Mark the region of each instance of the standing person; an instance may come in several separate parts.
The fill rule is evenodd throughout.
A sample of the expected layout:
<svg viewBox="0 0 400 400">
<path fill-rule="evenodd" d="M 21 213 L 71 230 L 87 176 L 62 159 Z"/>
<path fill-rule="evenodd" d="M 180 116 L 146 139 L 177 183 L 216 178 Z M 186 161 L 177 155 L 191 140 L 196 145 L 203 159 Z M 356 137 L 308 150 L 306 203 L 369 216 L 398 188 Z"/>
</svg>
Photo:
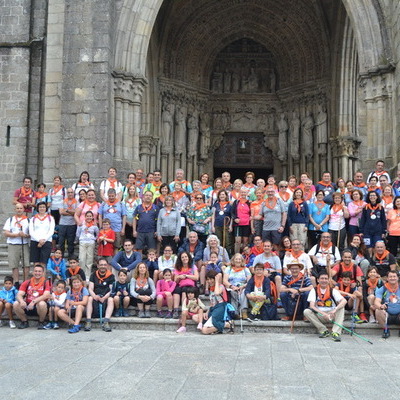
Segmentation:
<svg viewBox="0 0 400 400">
<path fill-rule="evenodd" d="M 310 308 L 304 310 L 304 316 L 315 326 L 319 333 L 319 338 L 325 338 L 331 336 L 333 341 L 340 342 L 341 338 L 340 336 L 342 329 L 339 325 L 344 325 L 343 324 L 344 316 L 344 308 L 346 304 L 346 301 L 337 289 L 331 289 L 329 285 L 329 278 L 327 272 L 321 272 L 318 279 L 318 285 L 310 291 L 307 301 L 310 303 Z M 332 328 L 332 332 L 331 334 L 325 324 L 331 321 L 336 322 L 338 325 L 334 324 Z"/>
<path fill-rule="evenodd" d="M 30 216 L 28 215 L 33 212 L 33 208 L 32 208 L 35 204 L 35 193 L 32 188 L 32 178 L 27 176 L 23 180 L 23 186 L 18 189 L 14 192 L 13 204 L 16 205 L 17 203 L 22 204 L 24 208 L 24 212 L 26 216 Z"/>
<path fill-rule="evenodd" d="M 336 192 L 332 194 L 333 203 L 330 208 L 329 230 L 333 242 L 339 249 L 341 252 L 344 248 L 345 241 L 346 235 L 346 218 L 349 218 L 349 213 L 347 208 L 344 204 L 343 199 L 343 194 Z"/>
<path fill-rule="evenodd" d="M 389 184 L 382 189 L 382 198 L 381 196 L 382 205 L 384 209 L 386 217 L 387 217 L 390 210 L 393 210 L 393 206 L 394 198 L 393 193 L 394 193 L 392 188 Z"/>
<path fill-rule="evenodd" d="M 231 248 L 231 216 L 232 206 L 228 200 L 228 194 L 226 190 L 223 189 L 219 191 L 217 201 L 213 204 L 212 209 L 211 232 L 217 236 L 221 243 L 224 243 L 226 248 L 230 250 Z"/>
<path fill-rule="evenodd" d="M 23 280 L 27 280 L 29 272 L 29 221 L 25 214 L 25 209 L 23 204 L 17 203 L 15 206 L 15 215 L 7 219 L 3 228 L 3 232 L 7 239 L 8 260 L 8 264 L 12 271 L 12 275 L 16 286 L 19 286 L 19 265 L 21 260 L 22 268 Z"/>
<path fill-rule="evenodd" d="M 81 226 L 84 223 L 85 219 L 86 212 L 91 211 L 93 215 L 94 221 L 97 225 L 98 217 L 98 211 L 100 206 L 96 199 L 96 194 L 93 189 L 89 189 L 86 193 L 86 200 L 79 204 L 77 208 L 74 216 L 77 226 Z"/>
<path fill-rule="evenodd" d="M 47 213 L 47 205 L 43 202 L 39 202 L 36 208 L 37 214 L 33 217 L 31 219 L 29 223 L 29 233 L 31 238 L 30 251 L 30 261 L 34 263 L 40 263 L 44 269 L 51 254 L 51 242 L 55 227 L 55 222 L 53 217 Z"/>
<path fill-rule="evenodd" d="M 252 192 L 253 194 L 256 188 L 256 185 L 254 184 L 255 176 L 254 172 L 249 171 L 247 172 L 246 173 L 244 178 L 245 180 L 245 182 L 243 186 L 248 190 L 248 195 L 251 196 Z"/>
<path fill-rule="evenodd" d="M 13 306 L 14 311 L 22 323 L 17 328 L 22 329 L 28 328 L 29 324 L 27 319 L 27 315 L 35 315 L 39 316 L 38 329 L 43 330 L 45 325 L 44 323 L 48 308 L 47 301 L 50 297 L 50 291 L 51 289 L 49 281 L 45 279 L 45 270 L 43 265 L 39 264 L 35 264 L 33 271 L 33 277 L 30 279 L 23 282 L 20 287 L 17 296 L 16 301 Z"/>
<path fill-rule="evenodd" d="M 155 201 L 160 195 L 160 189 L 162 182 L 163 184 L 162 180 L 161 171 L 158 169 L 153 171 L 153 180 L 145 186 L 144 191 L 144 192 L 149 191 L 151 192 L 153 196 L 152 200 Z"/>
<path fill-rule="evenodd" d="M 287 211 L 287 218 L 291 240 L 298 239 L 302 244 L 305 249 L 307 242 L 307 235 L 309 219 L 309 212 L 307 203 L 304 200 L 303 193 L 302 189 L 295 189 L 293 196 L 293 201 L 289 205 Z"/>
<path fill-rule="evenodd" d="M 159 197 L 155 199 L 155 203 L 157 206 L 157 207 L 161 209 L 164 205 L 166 196 L 170 195 L 170 190 L 168 184 L 164 183 L 162 183 L 160 187 L 160 195 Z"/>
<path fill-rule="evenodd" d="M 398 252 L 398 248 L 400 241 L 400 197 L 396 196 L 393 202 L 393 209 L 389 211 L 387 216 L 388 246 L 389 250 L 392 255 L 396 257 Z"/>
<path fill-rule="evenodd" d="M 243 185 L 243 181 L 240 179 L 235 179 L 234 183 L 233 184 L 233 188 L 229 194 L 229 199 L 232 204 L 235 200 L 239 200 L 240 198 L 240 191 Z M 246 193 L 249 194 L 249 191 L 246 187 Z"/>
<path fill-rule="evenodd" d="M 264 202 L 264 198 L 265 194 L 263 190 L 261 188 L 257 188 L 254 192 L 256 197 L 256 200 L 252 201 L 250 205 L 251 215 L 251 232 L 253 236 L 253 241 L 255 236 L 261 236 L 262 234 L 263 224 L 263 220 L 261 219 L 257 219 L 257 217 L 260 213 L 260 211 Z"/>
<path fill-rule="evenodd" d="M 375 166 L 375 171 L 373 171 L 369 174 L 367 178 L 367 182 L 369 182 L 371 177 L 376 177 L 378 181 L 381 176 L 386 176 L 389 184 L 391 183 L 391 181 L 389 173 L 386 171 L 385 170 L 385 164 L 383 160 L 377 160 Z"/>
<path fill-rule="evenodd" d="M 118 200 L 117 195 L 115 189 L 108 189 L 107 196 L 108 200 L 102 203 L 99 209 L 99 221 L 100 227 L 102 224 L 102 219 L 105 218 L 109 219 L 111 225 L 111 229 L 115 232 L 114 251 L 114 254 L 116 254 L 121 246 L 122 242 L 122 238 L 125 234 L 126 216 L 126 209 L 125 204 Z"/>
<path fill-rule="evenodd" d="M 321 181 L 318 182 L 316 186 L 316 191 L 323 190 L 325 195 L 325 201 L 329 204 L 332 202 L 326 197 L 329 197 L 336 191 L 336 187 L 335 185 L 331 180 L 331 175 L 329 171 L 326 171 L 322 173 L 322 177 Z"/>
<path fill-rule="evenodd" d="M 189 208 L 190 204 L 189 198 L 185 194 L 180 184 L 176 183 L 174 187 L 174 191 L 171 194 L 175 202 L 175 206 L 181 215 L 181 222 L 180 239 L 180 243 L 182 243 L 183 239 L 186 238 L 186 221 L 187 209 Z"/>
<path fill-rule="evenodd" d="M 89 173 L 87 171 L 83 171 L 80 175 L 78 182 L 74 183 L 72 186 L 72 190 L 74 191 L 74 195 L 76 200 L 79 201 L 79 198 L 81 190 L 83 190 L 86 192 L 90 189 L 94 190 L 94 186 L 90 181 Z"/>
<path fill-rule="evenodd" d="M 235 253 L 240 253 L 242 250 L 248 243 L 251 232 L 250 224 L 251 214 L 251 210 L 250 203 L 247 199 L 248 190 L 244 188 L 240 190 L 240 198 L 234 201 L 232 205 L 232 224 L 233 232 L 235 240 L 234 249 Z"/>
<path fill-rule="evenodd" d="M 116 168 L 112 167 L 110 167 L 108 171 L 108 177 L 107 179 L 102 181 L 100 185 L 100 196 L 103 202 L 106 202 L 108 199 L 108 190 L 110 189 L 114 189 L 115 191 L 116 197 L 120 202 L 122 198 L 122 185 L 117 179 L 117 172 Z"/>
<path fill-rule="evenodd" d="M 136 207 L 142 203 L 141 199 L 138 195 L 137 188 L 134 186 L 130 186 L 128 190 L 127 195 L 123 201 L 125 205 L 126 211 L 125 237 L 134 241 L 133 232 L 133 224 L 134 214 Z"/>
<path fill-rule="evenodd" d="M 48 206 L 53 217 L 55 221 L 55 225 L 58 226 L 60 218 L 60 208 L 62 208 L 64 200 L 66 197 L 66 190 L 62 183 L 62 178 L 59 176 L 55 176 L 53 180 L 53 187 L 49 191 L 48 195 L 49 201 Z"/>
<path fill-rule="evenodd" d="M 310 242 L 311 247 L 315 246 L 318 243 L 320 235 L 324 232 L 328 232 L 328 223 L 330 216 L 330 208 L 323 200 L 325 196 L 323 191 L 319 190 L 316 194 L 316 200 L 309 205 L 309 218 L 310 220 L 308 228 L 308 235 Z"/>
<path fill-rule="evenodd" d="M 85 331 L 91 331 L 91 322 L 92 316 L 95 318 L 99 317 L 101 311 L 103 312 L 104 316 L 104 321 L 102 329 L 106 332 L 111 332 L 110 319 L 112 315 L 114 307 L 114 302 L 111 295 L 112 286 L 116 279 L 109 269 L 109 265 L 106 259 L 100 258 L 97 263 L 98 270 L 91 274 L 89 282 L 89 288 L 90 297 L 88 298 L 87 311 L 87 315 L 85 327 Z M 101 310 L 98 304 L 102 304 Z"/>
<path fill-rule="evenodd" d="M 46 185 L 43 183 L 39 183 L 37 186 L 37 191 L 35 191 L 35 203 L 34 208 L 36 207 L 37 203 L 42 202 L 40 201 L 46 202 L 47 205 L 50 202 L 48 193 L 46 191 Z M 35 214 L 35 210 L 33 209 L 33 215 Z"/>
<path fill-rule="evenodd" d="M 109 263 L 114 255 L 114 245 L 116 234 L 111 228 L 111 224 L 109 218 L 102 219 L 102 229 L 100 229 L 97 239 L 98 246 L 97 249 L 97 256 L 101 257 L 106 258 Z"/>
<path fill-rule="evenodd" d="M 124 202 L 125 200 L 128 196 L 129 189 L 132 187 L 134 187 L 137 194 L 139 195 L 141 190 L 136 187 L 136 174 L 132 172 L 127 175 L 127 181 L 126 185 L 124 185 L 122 189 L 122 193 L 121 202 Z"/>
<path fill-rule="evenodd" d="M 156 248 L 156 237 L 155 239 L 157 222 L 159 210 L 157 206 L 153 204 L 152 200 L 153 198 L 153 192 L 146 190 L 143 196 L 142 203 L 135 208 L 133 222 L 133 235 L 136 239 L 136 250 L 141 253 L 145 247 L 150 248 Z"/>
<path fill-rule="evenodd" d="M 198 235 L 201 242 L 205 243 L 210 230 L 210 224 L 212 217 L 212 213 L 210 208 L 204 202 L 204 195 L 199 193 L 195 198 L 196 203 L 189 207 L 187 214 L 187 219 L 189 226 L 190 231 L 195 231 Z"/>
<path fill-rule="evenodd" d="M 200 177 L 201 186 L 201 190 L 206 199 L 207 204 L 208 203 L 213 189 L 211 185 L 209 183 L 209 176 L 207 173 L 203 173 Z"/>
<path fill-rule="evenodd" d="M 233 187 L 230 181 L 231 177 L 230 173 L 226 171 L 224 172 L 223 172 L 221 176 L 222 178 L 222 188 L 223 188 L 229 192 L 233 189 Z"/>
<path fill-rule="evenodd" d="M 141 197 L 146 181 L 144 177 L 144 171 L 141 169 L 137 169 L 136 172 L 136 186 L 139 190 L 139 196 Z"/>
<path fill-rule="evenodd" d="M 59 246 L 64 256 L 65 244 L 65 240 L 67 240 L 68 254 L 69 256 L 74 254 L 74 243 L 77 229 L 76 222 L 74 217 L 76 209 L 78 205 L 77 201 L 74 196 L 74 190 L 71 188 L 67 188 L 67 198 L 63 202 L 63 204 L 59 211 L 60 213 L 60 217 L 58 233 L 59 237 Z"/>
<path fill-rule="evenodd" d="M 400 169 L 398 169 L 396 173 L 396 178 L 393 180 L 392 187 L 394 191 L 395 196 L 400 196 Z"/>
<path fill-rule="evenodd" d="M 180 168 L 177 168 L 175 172 L 175 180 L 173 181 L 169 184 L 169 188 L 171 192 L 175 190 L 175 184 L 178 183 L 181 185 L 182 189 L 185 193 L 187 195 L 189 195 L 192 191 L 192 186 L 189 181 L 185 180 L 184 175 L 184 170 Z"/>
<path fill-rule="evenodd" d="M 80 205 L 82 203 L 87 199 L 87 192 L 83 189 L 82 188 L 79 192 L 78 204 Z"/>
<path fill-rule="evenodd" d="M 179 211 L 174 207 L 174 201 L 172 196 L 167 196 L 165 199 L 165 203 L 163 208 L 159 210 L 157 221 L 157 226 L 156 235 L 158 240 L 161 244 L 161 250 L 162 252 L 167 245 L 171 247 L 175 254 L 177 249 L 177 244 L 180 238 L 179 237 L 181 229 L 181 215 Z"/>
<path fill-rule="evenodd" d="M 363 192 L 359 189 L 354 189 L 350 196 L 352 201 L 348 205 L 348 209 L 350 218 L 349 223 L 348 229 L 348 233 L 350 241 L 351 241 L 354 235 L 360 233 L 359 225 L 360 219 L 362 215 L 362 212 L 366 204 L 363 199 Z"/>
<path fill-rule="evenodd" d="M 214 180 L 214 182 L 213 189 L 210 196 L 208 205 L 213 205 L 218 199 L 218 194 L 223 188 L 222 178 L 219 177 Z M 229 194 L 227 198 L 229 199 Z M 226 191 L 227 193 L 229 192 L 227 191 Z"/>
</svg>

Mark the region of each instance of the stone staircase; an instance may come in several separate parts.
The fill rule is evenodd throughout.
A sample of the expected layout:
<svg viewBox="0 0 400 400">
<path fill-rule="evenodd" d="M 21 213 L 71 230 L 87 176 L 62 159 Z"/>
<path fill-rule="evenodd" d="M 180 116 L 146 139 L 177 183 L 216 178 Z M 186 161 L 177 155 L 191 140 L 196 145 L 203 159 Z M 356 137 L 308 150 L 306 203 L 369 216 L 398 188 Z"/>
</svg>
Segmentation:
<svg viewBox="0 0 400 400">
<path fill-rule="evenodd" d="M 0 243 L 0 285 L 2 285 L 4 278 L 6 275 L 10 275 L 12 271 L 11 270 L 8 265 L 8 260 L 7 245 L 3 239 Z"/>
</svg>

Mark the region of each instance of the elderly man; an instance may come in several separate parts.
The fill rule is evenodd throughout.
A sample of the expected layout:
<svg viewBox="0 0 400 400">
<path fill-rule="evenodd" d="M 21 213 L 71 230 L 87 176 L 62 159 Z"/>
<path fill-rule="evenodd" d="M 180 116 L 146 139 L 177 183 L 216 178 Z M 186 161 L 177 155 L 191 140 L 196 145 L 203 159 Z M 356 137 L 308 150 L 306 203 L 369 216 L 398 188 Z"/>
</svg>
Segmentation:
<svg viewBox="0 0 400 400">
<path fill-rule="evenodd" d="M 185 193 L 187 195 L 191 193 L 192 191 L 192 185 L 188 181 L 184 179 L 184 170 L 179 168 L 180 169 L 176 169 L 175 174 L 175 180 L 170 183 L 169 186 L 171 192 L 175 191 L 175 184 L 177 183 L 181 184 L 182 189 Z"/>
<path fill-rule="evenodd" d="M 67 188 L 67 197 L 68 198 L 64 199 L 62 207 L 59 209 L 60 213 L 59 229 L 58 232 L 60 248 L 64 256 L 65 244 L 65 240 L 67 241 L 68 255 L 71 256 L 74 254 L 74 244 L 77 227 L 75 219 L 74 220 L 75 211 L 78 205 L 77 201 L 75 198 L 74 190 L 71 188 Z"/>
<path fill-rule="evenodd" d="M 300 263 L 306 268 L 302 272 L 310 276 L 313 265 L 311 259 L 309 255 L 303 251 L 303 247 L 299 239 L 294 239 L 292 242 L 292 252 L 286 252 L 283 261 L 283 271 L 285 275 L 289 273 L 288 269 L 288 265 L 295 262 Z"/>
<path fill-rule="evenodd" d="M 196 232 L 193 231 L 189 233 L 188 238 L 185 238 L 182 245 L 178 248 L 178 253 L 185 251 L 190 253 L 198 269 L 200 269 L 202 263 L 204 248 L 204 244 L 200 241 Z"/>
</svg>

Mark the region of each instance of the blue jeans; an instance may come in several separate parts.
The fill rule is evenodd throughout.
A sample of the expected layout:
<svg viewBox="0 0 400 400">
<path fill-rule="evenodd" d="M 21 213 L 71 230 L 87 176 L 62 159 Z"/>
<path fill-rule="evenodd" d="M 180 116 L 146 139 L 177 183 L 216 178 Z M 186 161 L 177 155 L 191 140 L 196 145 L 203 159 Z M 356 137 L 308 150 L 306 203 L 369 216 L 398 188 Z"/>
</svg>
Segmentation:
<svg viewBox="0 0 400 400">
<path fill-rule="evenodd" d="M 280 297 L 282 304 L 282 305 L 285 310 L 286 315 L 292 317 L 294 314 L 296 304 L 298 297 L 292 298 L 291 293 L 287 292 L 282 292 L 280 293 Z M 307 297 L 308 297 L 309 292 L 305 292 L 301 294 L 301 295 L 298 308 L 297 311 L 297 317 L 302 317 L 303 315 L 304 309 L 308 307 Z"/>
<path fill-rule="evenodd" d="M 76 234 L 77 226 L 75 225 L 59 225 L 59 229 L 58 234 L 59 237 L 58 242 L 60 248 L 64 256 L 65 244 L 65 240 L 67 240 L 68 254 L 71 257 L 74 253 L 74 243 Z"/>
</svg>

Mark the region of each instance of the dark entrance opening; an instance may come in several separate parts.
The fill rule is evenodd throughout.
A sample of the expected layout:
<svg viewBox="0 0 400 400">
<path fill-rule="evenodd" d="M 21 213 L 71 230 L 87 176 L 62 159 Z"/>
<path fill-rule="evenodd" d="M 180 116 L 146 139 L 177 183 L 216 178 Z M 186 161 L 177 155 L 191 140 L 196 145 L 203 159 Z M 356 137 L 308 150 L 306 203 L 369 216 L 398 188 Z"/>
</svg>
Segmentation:
<svg viewBox="0 0 400 400">
<path fill-rule="evenodd" d="M 228 167 L 214 167 L 214 178 L 221 177 L 222 173 L 226 171 L 231 173 L 231 180 L 232 184 L 235 179 L 242 179 L 245 184 L 244 176 L 246 172 L 250 171 L 255 173 L 255 178 L 254 182 L 255 184 L 257 179 L 261 178 L 267 181 L 268 176 L 272 174 L 274 170 L 270 169 L 258 168 L 253 168 L 250 166 L 246 168 Z"/>
</svg>

